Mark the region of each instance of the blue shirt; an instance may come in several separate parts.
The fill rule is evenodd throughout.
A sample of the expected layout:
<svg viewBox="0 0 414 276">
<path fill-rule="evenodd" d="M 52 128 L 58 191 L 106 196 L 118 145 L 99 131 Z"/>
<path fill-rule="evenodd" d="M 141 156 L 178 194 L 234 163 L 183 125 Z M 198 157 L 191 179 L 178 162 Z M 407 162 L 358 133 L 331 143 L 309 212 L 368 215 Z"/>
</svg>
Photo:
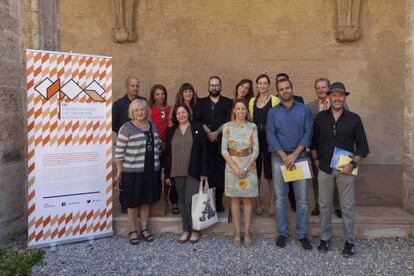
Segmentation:
<svg viewBox="0 0 414 276">
<path fill-rule="evenodd" d="M 310 146 L 312 137 L 313 125 L 312 115 L 308 107 L 305 105 L 294 100 L 292 107 L 288 109 L 282 103 L 270 109 L 267 116 L 266 129 L 266 135 L 268 143 L 268 152 L 276 152 L 280 150 L 287 152 L 292 152 L 300 145 L 306 148 Z"/>
</svg>

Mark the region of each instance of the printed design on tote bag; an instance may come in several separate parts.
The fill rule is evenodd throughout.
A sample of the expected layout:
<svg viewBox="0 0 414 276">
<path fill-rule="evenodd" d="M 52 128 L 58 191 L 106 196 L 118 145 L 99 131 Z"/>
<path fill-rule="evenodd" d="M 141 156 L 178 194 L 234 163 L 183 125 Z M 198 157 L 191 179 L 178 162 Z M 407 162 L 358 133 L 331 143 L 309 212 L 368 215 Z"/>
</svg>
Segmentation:
<svg viewBox="0 0 414 276">
<path fill-rule="evenodd" d="M 206 215 L 208 220 L 216 215 L 216 211 L 212 208 L 210 202 L 210 197 L 208 200 L 203 202 L 203 205 L 205 205 L 205 207 L 203 211 L 202 212 L 202 216 L 200 217 L 199 218 L 200 221 L 206 221 Z"/>
</svg>

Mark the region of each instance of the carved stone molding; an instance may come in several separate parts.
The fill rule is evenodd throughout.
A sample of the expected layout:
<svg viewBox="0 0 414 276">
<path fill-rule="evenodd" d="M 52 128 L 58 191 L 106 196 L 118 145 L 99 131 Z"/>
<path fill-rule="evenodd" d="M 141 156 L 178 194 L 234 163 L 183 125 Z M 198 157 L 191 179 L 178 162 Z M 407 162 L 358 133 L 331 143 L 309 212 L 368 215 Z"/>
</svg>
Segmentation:
<svg viewBox="0 0 414 276">
<path fill-rule="evenodd" d="M 352 42 L 358 40 L 359 36 L 360 36 L 359 25 L 360 9 L 362 0 L 335 0 L 337 9 L 335 21 L 335 37 L 338 42 Z"/>
<path fill-rule="evenodd" d="M 135 24 L 136 26 L 136 12 L 137 0 L 112 0 L 112 10 L 113 14 L 114 24 L 112 31 L 113 42 L 120 43 L 133 42 L 137 39 Z"/>
</svg>

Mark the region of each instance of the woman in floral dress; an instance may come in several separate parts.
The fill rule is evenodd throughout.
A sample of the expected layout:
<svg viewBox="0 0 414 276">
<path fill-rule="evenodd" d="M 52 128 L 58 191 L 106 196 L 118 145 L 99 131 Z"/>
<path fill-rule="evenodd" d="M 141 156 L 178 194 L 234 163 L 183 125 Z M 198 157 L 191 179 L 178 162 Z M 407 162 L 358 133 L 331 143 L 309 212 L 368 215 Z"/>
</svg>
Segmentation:
<svg viewBox="0 0 414 276">
<path fill-rule="evenodd" d="M 248 110 L 246 102 L 241 99 L 235 99 L 233 106 L 232 120 L 223 126 L 222 151 L 222 155 L 226 161 L 225 178 L 225 195 L 231 198 L 231 211 L 233 219 L 233 225 L 234 229 L 233 242 L 235 246 L 241 245 L 240 234 L 240 204 L 243 200 L 244 230 L 244 245 L 249 247 L 251 243 L 250 234 L 250 226 L 253 204 L 253 199 L 258 196 L 257 175 L 255 161 L 258 155 L 259 151 L 257 132 L 257 128 L 255 124 L 248 121 Z"/>
</svg>

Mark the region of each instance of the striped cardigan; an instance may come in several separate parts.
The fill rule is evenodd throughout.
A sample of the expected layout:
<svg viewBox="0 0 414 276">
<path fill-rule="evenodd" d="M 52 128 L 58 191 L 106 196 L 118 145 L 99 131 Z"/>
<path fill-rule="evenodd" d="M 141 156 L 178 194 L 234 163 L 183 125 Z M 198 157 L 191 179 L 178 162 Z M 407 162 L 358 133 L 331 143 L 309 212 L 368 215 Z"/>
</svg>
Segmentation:
<svg viewBox="0 0 414 276">
<path fill-rule="evenodd" d="M 146 137 L 143 131 L 135 126 L 132 122 L 127 122 L 120 128 L 115 148 L 115 161 L 123 161 L 123 165 L 122 172 L 144 172 L 144 165 L 146 149 Z M 151 123 L 154 141 L 154 167 L 155 171 L 160 171 L 160 165 L 161 143 L 155 125 Z"/>
</svg>

